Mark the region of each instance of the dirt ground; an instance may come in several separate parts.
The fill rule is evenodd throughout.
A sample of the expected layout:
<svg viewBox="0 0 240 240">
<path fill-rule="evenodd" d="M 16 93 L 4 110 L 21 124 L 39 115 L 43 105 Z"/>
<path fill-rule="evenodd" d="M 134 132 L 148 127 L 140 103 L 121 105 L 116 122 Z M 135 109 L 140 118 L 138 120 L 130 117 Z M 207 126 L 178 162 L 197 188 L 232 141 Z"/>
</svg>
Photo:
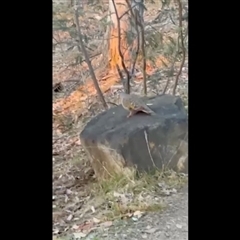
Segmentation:
<svg viewBox="0 0 240 240">
<path fill-rule="evenodd" d="M 120 220 L 114 221 L 111 226 L 103 225 L 96 228 L 89 234 L 85 237 L 82 235 L 77 234 L 69 235 L 66 237 L 60 239 L 71 240 L 81 239 L 92 240 L 97 240 L 104 239 L 108 240 L 112 239 L 121 240 L 143 240 L 141 239 L 156 240 L 160 239 L 163 240 L 188 240 L 188 183 L 179 192 L 175 194 L 165 198 L 167 206 L 165 210 L 160 212 L 148 213 L 137 220 L 136 219 Z"/>
<path fill-rule="evenodd" d="M 116 222 L 113 226 L 108 229 L 104 231 L 98 230 L 90 235 L 85 239 L 104 239 L 109 240 L 107 239 L 124 240 L 122 239 L 131 240 L 138 240 L 142 239 L 155 240 L 188 240 L 188 185 L 186 185 L 180 192 L 167 198 L 166 201 L 168 205 L 167 209 L 165 211 L 157 213 L 149 213 L 147 214 L 139 220 L 135 222 L 131 220 L 125 221 L 120 221 Z"/>
</svg>

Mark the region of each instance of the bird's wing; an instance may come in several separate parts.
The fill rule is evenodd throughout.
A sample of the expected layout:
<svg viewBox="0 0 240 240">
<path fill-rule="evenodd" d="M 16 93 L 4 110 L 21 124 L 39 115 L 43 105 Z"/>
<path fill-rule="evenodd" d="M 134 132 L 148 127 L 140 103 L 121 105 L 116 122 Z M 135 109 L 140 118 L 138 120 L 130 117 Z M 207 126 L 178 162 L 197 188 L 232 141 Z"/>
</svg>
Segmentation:
<svg viewBox="0 0 240 240">
<path fill-rule="evenodd" d="M 142 107 L 141 106 L 140 102 L 136 99 L 131 99 L 130 102 L 130 107 L 132 110 L 136 110 L 140 108 L 138 107 Z"/>
</svg>

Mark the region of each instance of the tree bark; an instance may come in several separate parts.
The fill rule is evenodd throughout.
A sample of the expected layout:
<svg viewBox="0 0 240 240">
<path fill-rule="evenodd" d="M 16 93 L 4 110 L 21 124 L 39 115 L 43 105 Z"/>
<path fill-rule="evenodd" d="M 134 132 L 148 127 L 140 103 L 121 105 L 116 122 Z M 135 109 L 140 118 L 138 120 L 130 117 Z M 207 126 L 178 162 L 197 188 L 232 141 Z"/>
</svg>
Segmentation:
<svg viewBox="0 0 240 240">
<path fill-rule="evenodd" d="M 109 50 L 108 49 L 110 69 L 115 71 L 117 64 L 121 68 L 123 68 L 122 63 L 122 56 L 124 61 L 124 62 L 128 67 L 130 60 L 130 56 L 127 41 L 127 37 L 126 35 L 129 30 L 129 9 L 126 0 L 114 0 L 113 4 L 113 0 L 109 0 L 109 18 L 110 26 L 109 24 L 110 29 Z M 115 10 L 115 6 L 116 8 L 117 12 Z M 118 51 L 120 50 L 121 52 Z"/>
<path fill-rule="evenodd" d="M 122 69 L 123 68 L 122 59 L 129 71 L 133 60 L 133 54 L 136 49 L 136 39 L 137 35 L 136 30 L 136 26 L 131 26 L 131 21 L 134 22 L 134 19 L 130 19 L 133 17 L 131 13 L 136 10 L 139 12 L 140 18 L 139 20 L 143 23 L 143 15 L 144 9 L 142 4 L 139 4 L 139 2 L 143 3 L 143 0 L 109 0 L 109 30 L 108 28 L 109 36 L 108 53 L 109 61 L 109 65 L 111 70 L 115 70 L 117 65 Z M 131 6 L 131 10 L 130 11 L 129 6 Z"/>
</svg>

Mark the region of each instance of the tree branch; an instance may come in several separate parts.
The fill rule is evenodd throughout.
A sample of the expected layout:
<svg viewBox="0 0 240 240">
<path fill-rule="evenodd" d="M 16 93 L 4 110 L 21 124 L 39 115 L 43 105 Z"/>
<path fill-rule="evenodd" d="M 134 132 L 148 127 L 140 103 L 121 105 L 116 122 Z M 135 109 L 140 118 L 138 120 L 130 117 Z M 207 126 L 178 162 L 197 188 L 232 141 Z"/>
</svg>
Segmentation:
<svg viewBox="0 0 240 240">
<path fill-rule="evenodd" d="M 94 84 L 96 90 L 99 98 L 103 105 L 105 109 L 108 109 L 108 107 L 105 101 L 104 97 L 100 88 L 98 84 L 98 82 L 95 75 L 93 68 L 88 56 L 86 49 L 84 45 L 82 36 L 79 24 L 79 18 L 78 9 L 76 5 L 74 8 L 74 10 L 75 14 L 74 14 L 76 26 L 77 28 L 78 35 L 80 46 L 85 58 L 85 60 L 88 66 L 90 74 Z"/>
<path fill-rule="evenodd" d="M 143 58 L 143 80 L 144 90 L 144 94 L 147 95 L 146 75 L 146 60 L 145 47 L 144 42 L 145 44 L 144 28 L 139 11 L 135 9 L 134 14 L 132 8 L 129 2 L 129 0 L 126 0 L 127 3 L 131 13 L 132 17 L 135 18 L 136 29 L 137 33 L 137 44 L 136 57 L 133 64 L 133 72 L 134 70 L 137 59 L 139 50 L 140 40 L 139 42 L 140 38 L 139 33 L 138 26 L 140 26 L 141 32 L 141 38 L 142 42 L 141 43 L 141 47 Z"/>
<path fill-rule="evenodd" d="M 144 31 L 144 27 L 142 23 L 142 22 L 139 21 L 140 26 L 141 30 L 141 38 L 142 42 L 141 44 L 143 59 L 143 82 L 144 90 L 144 94 L 147 95 L 147 88 L 146 73 L 146 61 L 145 46 L 145 40 Z"/>
<path fill-rule="evenodd" d="M 140 36 L 138 26 L 138 22 L 137 17 L 138 19 L 137 11 L 135 11 L 135 16 L 133 15 L 134 19 L 135 17 L 135 22 L 137 35 L 137 46 L 135 56 L 135 58 L 133 62 L 132 68 L 131 75 L 133 75 L 135 67 L 139 52 L 140 40 Z M 132 15 L 133 13 L 131 10 Z"/>
<path fill-rule="evenodd" d="M 127 70 L 126 66 L 124 62 L 124 58 L 121 50 L 121 30 L 120 19 L 118 15 L 117 9 L 115 3 L 115 1 L 113 0 L 112 1 L 114 8 L 117 19 L 117 25 L 118 23 L 117 29 L 118 27 L 118 47 L 119 53 L 121 60 L 122 66 L 125 72 L 127 77 L 125 87 L 124 85 L 125 91 L 126 93 L 130 94 L 130 79 L 131 77 L 128 70 Z"/>
<path fill-rule="evenodd" d="M 182 5 L 181 0 L 177 0 L 177 2 L 179 6 L 179 24 L 180 34 L 181 46 L 183 54 L 182 60 L 179 71 L 176 77 L 173 89 L 173 95 L 175 95 L 176 89 L 178 84 L 179 76 L 181 75 L 183 66 L 185 61 L 186 53 L 185 51 L 184 40 L 182 28 Z"/>
</svg>

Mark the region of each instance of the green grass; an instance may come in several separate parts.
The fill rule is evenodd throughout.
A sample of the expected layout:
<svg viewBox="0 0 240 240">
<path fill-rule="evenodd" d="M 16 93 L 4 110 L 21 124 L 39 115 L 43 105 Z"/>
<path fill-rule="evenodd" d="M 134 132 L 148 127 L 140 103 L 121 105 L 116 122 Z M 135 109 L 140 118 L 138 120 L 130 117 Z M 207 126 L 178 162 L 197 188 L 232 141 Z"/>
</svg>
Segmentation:
<svg viewBox="0 0 240 240">
<path fill-rule="evenodd" d="M 161 196 L 163 191 L 161 188 L 162 185 L 171 191 L 171 189 L 179 189 L 186 183 L 187 179 L 185 176 L 176 173 L 172 171 L 166 171 L 164 172 L 156 170 L 154 174 L 143 173 L 136 177 L 129 178 L 125 176 L 121 175 L 115 176 L 107 180 L 93 184 L 92 189 L 92 193 L 94 197 L 99 198 L 103 198 L 106 205 L 104 209 L 109 208 L 109 210 L 104 216 L 104 220 L 113 220 L 119 218 L 121 218 L 127 214 L 137 211 L 147 212 L 158 211 L 162 210 L 165 206 L 159 200 L 156 196 Z"/>
</svg>

